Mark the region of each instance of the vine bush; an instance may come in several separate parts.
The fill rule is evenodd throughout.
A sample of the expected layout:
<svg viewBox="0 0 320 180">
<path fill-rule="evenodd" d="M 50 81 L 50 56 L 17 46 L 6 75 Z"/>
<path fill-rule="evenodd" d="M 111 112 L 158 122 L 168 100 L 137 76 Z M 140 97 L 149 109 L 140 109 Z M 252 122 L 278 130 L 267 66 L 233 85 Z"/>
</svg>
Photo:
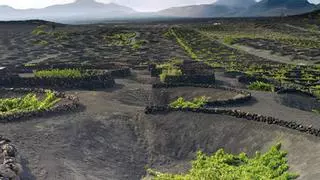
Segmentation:
<svg viewBox="0 0 320 180">
<path fill-rule="evenodd" d="M 218 150 L 217 152 L 212 155 L 208 156 L 201 152 L 198 152 L 196 160 L 192 161 L 192 168 L 185 174 L 172 174 L 162 173 L 155 171 L 151 169 L 148 169 L 149 174 L 154 175 L 153 180 L 202 180 L 206 179 L 217 180 L 223 179 L 224 180 L 257 179 L 262 179 L 269 180 L 273 179 L 284 180 L 296 179 L 298 176 L 297 174 L 288 172 L 289 166 L 288 166 L 286 157 L 287 153 L 281 150 L 281 144 L 274 145 L 276 146 L 271 147 L 269 151 L 264 154 L 257 152 L 254 157 L 250 158 L 244 153 L 240 153 L 239 155 L 235 155 L 226 153 L 223 149 Z"/>
</svg>

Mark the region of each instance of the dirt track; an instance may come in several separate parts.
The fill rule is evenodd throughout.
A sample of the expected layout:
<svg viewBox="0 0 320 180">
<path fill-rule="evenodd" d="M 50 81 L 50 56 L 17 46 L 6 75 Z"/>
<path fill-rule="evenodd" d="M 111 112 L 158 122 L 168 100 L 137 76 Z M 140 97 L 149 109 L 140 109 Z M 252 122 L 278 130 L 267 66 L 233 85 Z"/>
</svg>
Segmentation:
<svg viewBox="0 0 320 180">
<path fill-rule="evenodd" d="M 88 108 L 82 112 L 50 118 L 40 118 L 19 123 L 1 124 L 0 131 L 14 142 L 19 150 L 26 172 L 23 179 L 55 180 L 60 179 L 72 180 L 139 179 L 145 174 L 145 165 L 165 171 L 184 171 L 189 167 L 189 162 L 194 156 L 194 152 L 201 149 L 208 153 L 214 152 L 219 148 L 224 148 L 229 152 L 236 153 L 242 151 L 252 154 L 257 150 L 265 150 L 277 142 L 283 143 L 285 150 L 289 151 L 289 161 L 292 171 L 298 172 L 302 179 L 317 179 L 320 175 L 318 171 L 320 167 L 320 154 L 318 150 L 320 146 L 320 140 L 315 137 L 305 135 L 301 133 L 273 126 L 242 120 L 227 116 L 186 113 L 171 113 L 167 115 L 145 115 L 143 111 L 148 99 L 151 88 L 150 84 L 141 84 L 131 80 L 117 80 L 117 87 L 107 91 L 73 91 L 68 93 L 79 95 L 82 103 Z"/>
</svg>

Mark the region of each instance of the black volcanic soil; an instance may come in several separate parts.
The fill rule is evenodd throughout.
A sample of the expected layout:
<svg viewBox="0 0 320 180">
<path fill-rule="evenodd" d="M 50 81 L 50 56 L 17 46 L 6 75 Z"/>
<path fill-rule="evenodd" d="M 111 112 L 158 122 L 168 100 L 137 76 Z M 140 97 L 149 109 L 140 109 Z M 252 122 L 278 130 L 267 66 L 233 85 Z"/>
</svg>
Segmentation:
<svg viewBox="0 0 320 180">
<path fill-rule="evenodd" d="M 119 79 L 115 88 L 104 91 L 69 91 L 68 93 L 77 95 L 86 108 L 83 112 L 48 118 L 41 118 L 17 123 L 1 124 L 0 131 L 15 143 L 22 157 L 22 161 L 26 171 L 23 179 L 55 180 L 60 179 L 93 179 L 114 179 L 127 180 L 140 179 L 145 173 L 145 166 L 156 168 L 161 171 L 176 172 L 184 171 L 190 166 L 189 162 L 194 156 L 196 151 L 202 150 L 210 154 L 220 148 L 224 148 L 229 152 L 237 153 L 243 151 L 251 154 L 258 150 L 264 151 L 277 142 L 283 143 L 283 148 L 289 152 L 289 161 L 292 171 L 298 172 L 302 179 L 315 179 L 320 176 L 319 171 L 320 154 L 318 150 L 320 142 L 318 138 L 275 126 L 262 124 L 226 116 L 175 112 L 165 115 L 145 115 L 143 112 L 145 105 L 142 100 L 151 93 L 151 84 L 141 84 L 133 80 Z M 289 114 L 287 121 L 293 115 Z"/>
<path fill-rule="evenodd" d="M 315 97 L 311 97 L 307 95 L 300 93 L 287 93 L 279 95 L 279 97 L 278 101 L 284 105 L 290 107 L 295 108 L 306 111 L 311 111 L 315 109 L 320 108 L 320 103 Z"/>
</svg>

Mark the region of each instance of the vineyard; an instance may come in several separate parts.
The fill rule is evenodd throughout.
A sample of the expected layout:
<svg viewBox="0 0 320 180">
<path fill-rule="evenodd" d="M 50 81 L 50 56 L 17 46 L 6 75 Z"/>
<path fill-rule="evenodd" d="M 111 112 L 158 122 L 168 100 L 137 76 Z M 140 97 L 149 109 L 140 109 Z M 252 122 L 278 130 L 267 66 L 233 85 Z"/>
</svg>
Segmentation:
<svg viewBox="0 0 320 180">
<path fill-rule="evenodd" d="M 46 110 L 52 107 L 61 100 L 59 99 L 61 98 L 57 98 L 55 94 L 51 91 L 47 91 L 44 97 L 40 99 L 36 94 L 32 93 L 31 93 L 19 98 L 14 98 L 0 99 L 0 113 L 1 115 L 17 113 L 22 112 L 27 112 L 41 110 Z"/>
<path fill-rule="evenodd" d="M 240 72 L 249 76 L 253 76 L 256 78 L 267 79 L 278 82 L 274 85 L 279 85 L 287 87 L 295 87 L 307 91 L 312 92 L 317 96 L 317 91 L 315 90 L 320 80 L 320 70 L 318 65 L 298 65 L 279 63 L 255 56 L 234 48 L 225 45 L 217 38 L 212 37 L 191 28 L 186 28 L 176 27 L 169 29 L 167 37 L 174 38 L 181 47 L 195 60 L 202 61 L 215 68 L 223 68 L 227 71 L 234 72 Z M 229 35 L 221 39 L 230 38 Z M 230 39 L 229 41 L 234 41 L 234 39 Z"/>
<path fill-rule="evenodd" d="M 257 152 L 254 157 L 250 158 L 244 153 L 238 155 L 234 155 L 226 153 L 223 149 L 218 150 L 217 152 L 212 155 L 207 155 L 198 151 L 196 160 L 192 161 L 192 167 L 187 174 L 179 175 L 181 174 L 168 174 L 157 172 L 151 169 L 148 170 L 150 174 L 154 175 L 154 180 L 193 180 L 210 179 L 214 180 L 223 179 L 231 179 L 235 180 L 248 179 L 263 179 L 267 180 L 276 179 L 296 179 L 299 175 L 292 173 L 288 172 L 289 165 L 288 167 L 286 156 L 286 152 L 280 150 L 281 144 L 271 147 L 269 151 L 264 154 Z"/>
<path fill-rule="evenodd" d="M 35 77 L 42 78 L 48 78 L 52 77 L 57 78 L 78 78 L 90 76 L 95 73 L 91 72 L 91 74 L 87 71 L 83 71 L 76 69 L 53 69 L 51 70 L 43 70 L 35 71 L 34 73 Z"/>
</svg>

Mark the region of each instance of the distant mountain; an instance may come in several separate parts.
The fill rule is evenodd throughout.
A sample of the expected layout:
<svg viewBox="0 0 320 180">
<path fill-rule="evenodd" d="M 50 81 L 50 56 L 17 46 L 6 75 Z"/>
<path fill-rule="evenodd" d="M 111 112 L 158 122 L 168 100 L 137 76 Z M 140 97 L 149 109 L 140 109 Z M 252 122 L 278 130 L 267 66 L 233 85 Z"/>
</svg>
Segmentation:
<svg viewBox="0 0 320 180">
<path fill-rule="evenodd" d="M 115 18 L 119 17 L 130 16 L 136 12 L 132 9 L 128 7 L 122 6 L 112 3 L 106 4 L 97 2 L 93 0 L 77 0 L 76 2 L 68 4 L 56 5 L 40 9 L 17 10 L 7 6 L 0 6 L 0 20 L 14 20 L 37 19 L 41 19 L 61 22 L 79 20 L 83 21 L 84 20 L 94 20 L 106 18 Z"/>
<path fill-rule="evenodd" d="M 303 13 L 310 12 L 316 9 L 316 5 L 314 4 L 309 3 L 308 0 L 263 0 L 250 7 L 246 12 L 242 13 L 243 15 L 248 16 L 272 16 L 291 15 L 299 14 Z"/>
<path fill-rule="evenodd" d="M 180 7 L 171 8 L 164 10 L 160 11 L 159 14 L 164 15 L 188 17 L 243 17 L 266 16 L 272 16 L 291 15 L 304 13 L 313 11 L 317 8 L 316 5 L 309 3 L 308 0 L 263 0 L 259 2 L 255 2 L 255 0 L 218 0 L 216 3 L 203 5 L 199 5 Z"/>
<path fill-rule="evenodd" d="M 246 9 L 242 7 L 229 6 L 225 5 L 209 4 L 205 4 L 203 5 L 186 6 L 182 7 L 175 7 L 164 10 L 157 12 L 161 15 L 169 16 L 182 17 L 230 17 L 237 16 L 238 13 L 243 11 Z"/>
<path fill-rule="evenodd" d="M 240 7 L 245 8 L 253 5 L 257 2 L 254 0 L 219 0 L 215 3 L 213 4 L 218 5 L 222 5 L 232 7 Z"/>
</svg>

